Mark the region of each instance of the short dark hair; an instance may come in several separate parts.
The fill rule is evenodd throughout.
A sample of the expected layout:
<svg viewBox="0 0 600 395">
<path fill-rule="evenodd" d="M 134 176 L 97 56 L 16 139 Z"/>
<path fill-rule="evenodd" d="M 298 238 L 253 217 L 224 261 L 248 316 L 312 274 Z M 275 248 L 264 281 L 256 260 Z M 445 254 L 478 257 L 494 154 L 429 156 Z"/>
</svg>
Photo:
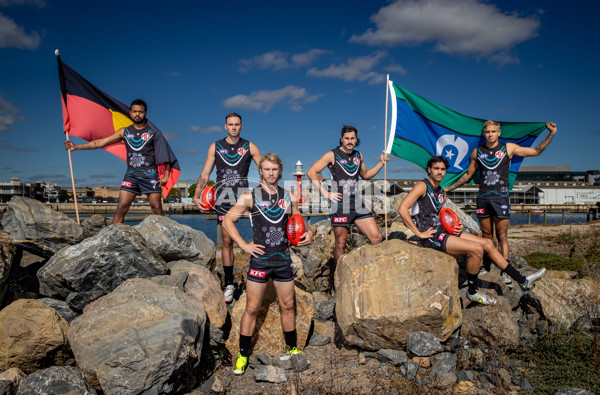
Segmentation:
<svg viewBox="0 0 600 395">
<path fill-rule="evenodd" d="M 341 130 L 341 137 L 343 137 L 346 133 L 354 132 L 356 134 L 357 140 L 355 147 L 359 146 L 360 144 L 360 140 L 358 137 L 358 131 L 356 127 L 347 125 L 344 125 Z M 339 143 L 341 147 L 342 144 L 342 138 L 341 138 L 340 138 Z"/>
<path fill-rule="evenodd" d="M 144 112 L 147 112 L 147 106 L 146 102 L 141 99 L 136 99 L 132 101 L 130 107 L 131 108 L 135 105 L 140 105 L 144 107 Z"/>
<path fill-rule="evenodd" d="M 227 119 L 231 117 L 238 117 L 240 119 L 240 123 L 242 123 L 242 116 L 236 113 L 230 113 L 225 116 L 225 121 L 227 124 Z"/>
<path fill-rule="evenodd" d="M 447 170 L 450 166 L 449 167 L 449 162 L 445 157 L 441 156 L 434 156 L 428 161 L 427 165 L 427 169 L 430 169 L 434 164 L 439 162 L 443 162 Z"/>
</svg>

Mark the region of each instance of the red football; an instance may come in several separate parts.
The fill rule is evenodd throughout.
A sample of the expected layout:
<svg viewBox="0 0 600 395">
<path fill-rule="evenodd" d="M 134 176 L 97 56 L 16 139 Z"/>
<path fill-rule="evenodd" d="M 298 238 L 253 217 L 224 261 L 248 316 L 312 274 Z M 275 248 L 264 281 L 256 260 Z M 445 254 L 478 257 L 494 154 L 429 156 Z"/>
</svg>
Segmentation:
<svg viewBox="0 0 600 395">
<path fill-rule="evenodd" d="M 216 195 L 214 187 L 208 185 L 203 188 L 201 196 L 201 205 L 207 210 L 209 210 L 213 208 L 216 202 Z"/>
<path fill-rule="evenodd" d="M 452 209 L 448 208 L 443 208 L 440 212 L 440 221 L 445 230 L 450 234 L 454 234 L 455 228 L 460 226 L 460 221 L 457 215 Z"/>
<path fill-rule="evenodd" d="M 305 233 L 305 226 L 303 217 L 299 214 L 294 214 L 289 217 L 287 228 L 287 235 L 290 242 L 293 246 L 297 246 L 301 240 L 301 236 Z"/>
</svg>

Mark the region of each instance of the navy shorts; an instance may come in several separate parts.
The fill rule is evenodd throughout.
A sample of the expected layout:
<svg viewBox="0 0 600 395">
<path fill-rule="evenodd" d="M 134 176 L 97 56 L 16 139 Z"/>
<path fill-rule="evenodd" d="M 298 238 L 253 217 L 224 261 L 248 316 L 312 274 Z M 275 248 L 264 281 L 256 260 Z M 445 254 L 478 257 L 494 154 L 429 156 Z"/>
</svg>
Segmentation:
<svg viewBox="0 0 600 395">
<path fill-rule="evenodd" d="M 126 191 L 139 195 L 144 194 L 161 193 L 162 189 L 160 183 L 158 179 L 152 179 L 133 176 L 126 174 L 122 182 L 120 189 Z"/>
<path fill-rule="evenodd" d="M 288 282 L 294 280 L 293 264 L 291 260 L 285 261 L 261 261 L 253 257 L 250 258 L 248 273 L 247 276 L 247 280 L 265 284 L 271 277 L 274 281 L 283 282 Z"/>
<path fill-rule="evenodd" d="M 331 202 L 331 212 L 330 217 L 332 226 L 337 227 L 347 227 L 353 224 L 355 220 L 373 217 L 371 211 L 363 205 L 361 200 L 351 200 L 353 201 Z"/>
<path fill-rule="evenodd" d="M 222 204 L 220 205 L 215 205 L 214 208 L 217 214 L 217 222 L 218 224 L 222 224 L 224 218 L 227 213 L 233 206 L 228 204 Z"/>
<path fill-rule="evenodd" d="M 446 244 L 449 236 L 452 236 L 440 226 L 436 229 L 436 233 L 430 238 L 426 239 L 420 239 L 420 243 L 423 247 L 430 248 L 434 249 L 439 251 L 446 252 Z"/>
<path fill-rule="evenodd" d="M 510 202 L 509 197 L 505 197 L 483 198 L 477 197 L 477 218 L 484 218 L 495 217 L 501 219 L 510 219 Z"/>
</svg>

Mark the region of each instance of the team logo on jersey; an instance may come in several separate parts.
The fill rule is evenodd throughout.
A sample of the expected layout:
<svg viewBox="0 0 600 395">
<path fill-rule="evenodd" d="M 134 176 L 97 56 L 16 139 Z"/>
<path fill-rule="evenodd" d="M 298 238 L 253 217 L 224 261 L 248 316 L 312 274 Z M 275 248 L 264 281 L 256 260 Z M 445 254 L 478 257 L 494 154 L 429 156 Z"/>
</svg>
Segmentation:
<svg viewBox="0 0 600 395">
<path fill-rule="evenodd" d="M 347 164 L 347 160 L 346 159 L 342 159 L 341 161 L 340 159 L 340 163 L 344 165 Z"/>
<path fill-rule="evenodd" d="M 277 204 L 279 208 L 283 209 L 281 210 L 286 210 L 288 206 L 288 202 L 284 199 L 280 199 Z"/>
<path fill-rule="evenodd" d="M 476 211 L 477 214 L 485 214 L 485 209 L 483 208 L 478 208 Z"/>
<path fill-rule="evenodd" d="M 483 159 L 487 158 L 488 154 L 483 154 L 479 157 L 482 159 Z"/>
<path fill-rule="evenodd" d="M 258 207 L 263 208 L 267 208 L 269 206 L 269 202 L 268 201 L 265 201 L 258 203 Z"/>
<path fill-rule="evenodd" d="M 261 278 L 265 278 L 266 276 L 266 271 L 262 271 L 253 269 L 250 269 L 249 272 L 249 276 Z"/>
<path fill-rule="evenodd" d="M 237 149 L 237 154 L 241 156 L 244 156 L 247 152 L 249 150 L 245 149 L 247 148 L 241 147 Z"/>
<path fill-rule="evenodd" d="M 131 182 L 123 181 L 121 185 L 127 187 L 132 187 L 132 183 Z"/>
<path fill-rule="evenodd" d="M 151 137 L 148 133 L 144 133 L 141 135 L 141 139 L 145 141 L 146 141 Z"/>
<path fill-rule="evenodd" d="M 346 217 L 335 217 L 334 219 L 334 223 L 346 223 L 348 222 L 348 218 Z"/>
<path fill-rule="evenodd" d="M 359 158 L 355 157 L 353 159 L 353 163 L 356 165 L 358 165 L 360 161 Z"/>
<path fill-rule="evenodd" d="M 508 190 L 508 188 L 504 186 L 505 187 L 501 187 L 501 191 L 502 193 L 506 193 Z"/>
<path fill-rule="evenodd" d="M 130 133 L 128 133 L 125 137 L 128 139 L 132 139 L 134 136 Z"/>
<path fill-rule="evenodd" d="M 505 153 L 502 151 L 497 151 L 495 154 L 496 158 L 501 159 L 504 157 Z"/>
<path fill-rule="evenodd" d="M 445 239 L 446 233 L 441 233 L 438 238 L 438 240 L 443 241 L 444 237 Z"/>
<path fill-rule="evenodd" d="M 506 209 L 509 207 L 506 205 L 502 205 L 501 207 L 502 209 Z"/>
<path fill-rule="evenodd" d="M 441 205 L 442 203 L 443 205 L 444 200 L 444 196 L 443 194 L 439 194 L 438 199 Z"/>
<path fill-rule="evenodd" d="M 219 153 L 222 154 L 227 154 L 227 149 L 223 149 L 219 150 Z"/>
</svg>

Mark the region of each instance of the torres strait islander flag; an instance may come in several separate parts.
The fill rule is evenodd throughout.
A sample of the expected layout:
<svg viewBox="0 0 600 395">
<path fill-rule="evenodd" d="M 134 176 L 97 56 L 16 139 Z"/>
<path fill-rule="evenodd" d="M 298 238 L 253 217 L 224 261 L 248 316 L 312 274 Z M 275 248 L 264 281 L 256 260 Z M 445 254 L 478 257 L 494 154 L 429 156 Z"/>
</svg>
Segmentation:
<svg viewBox="0 0 600 395">
<path fill-rule="evenodd" d="M 465 116 L 422 97 L 389 81 L 388 83 L 391 95 L 391 125 L 387 151 L 393 155 L 407 160 L 426 170 L 428 160 L 433 156 L 439 155 L 447 158 L 450 164 L 446 176 L 441 184 L 443 187 L 452 185 L 468 168 L 472 151 L 485 143 L 482 133 L 483 124 L 486 120 Z M 545 130 L 545 122 L 500 122 L 501 126 L 501 136 L 500 141 L 513 143 L 523 146 L 530 147 L 538 136 Z M 509 173 L 509 181 L 511 190 L 523 158 L 512 157 Z M 478 171 L 473 178 L 478 183 L 479 176 Z"/>
<path fill-rule="evenodd" d="M 68 66 L 61 61 L 60 56 L 57 56 L 64 125 L 63 130 L 71 135 L 90 141 L 109 136 L 118 130 L 133 124 L 129 116 L 130 110 L 128 106 L 110 96 L 90 83 Z M 159 177 L 164 176 L 166 163 L 171 163 L 171 168 L 167 184 L 163 188 L 163 197 L 167 197 L 170 190 L 177 181 L 180 173 L 179 163 L 168 143 L 160 131 L 152 122 L 148 121 L 149 126 L 155 131 L 155 154 Z M 126 161 L 126 150 L 125 145 L 122 141 L 102 148 Z"/>
</svg>

